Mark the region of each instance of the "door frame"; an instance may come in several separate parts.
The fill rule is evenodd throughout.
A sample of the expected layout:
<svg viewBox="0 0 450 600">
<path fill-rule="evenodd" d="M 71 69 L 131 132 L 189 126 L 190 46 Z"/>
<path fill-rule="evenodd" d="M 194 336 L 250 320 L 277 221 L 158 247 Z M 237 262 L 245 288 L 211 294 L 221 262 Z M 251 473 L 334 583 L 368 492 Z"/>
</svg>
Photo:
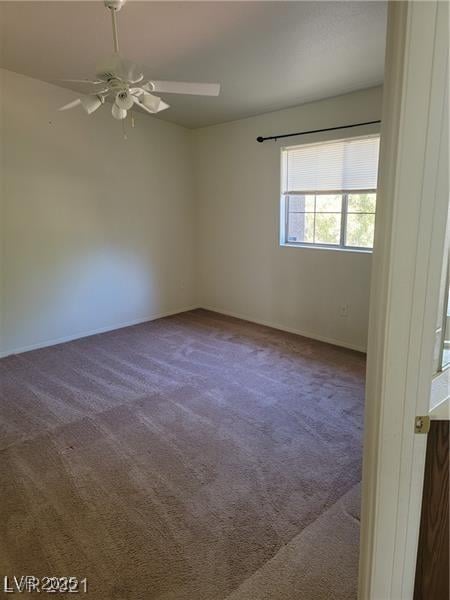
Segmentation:
<svg viewBox="0 0 450 600">
<path fill-rule="evenodd" d="M 448 176 L 446 195 L 438 185 L 438 170 L 448 169 L 448 125 L 443 126 L 448 90 L 448 3 L 433 0 L 428 2 L 389 2 L 376 226 L 371 285 L 363 472 L 359 600 L 411 600 L 413 595 L 427 435 L 414 434 L 415 415 L 428 415 L 432 373 L 437 311 L 445 245 L 445 236 L 448 208 Z"/>
</svg>

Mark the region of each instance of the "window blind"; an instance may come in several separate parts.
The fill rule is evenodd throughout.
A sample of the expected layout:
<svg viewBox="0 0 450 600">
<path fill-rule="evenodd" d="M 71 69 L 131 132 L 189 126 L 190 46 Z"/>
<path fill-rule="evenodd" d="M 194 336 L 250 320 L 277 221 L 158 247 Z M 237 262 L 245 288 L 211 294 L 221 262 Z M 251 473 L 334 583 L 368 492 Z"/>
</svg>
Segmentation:
<svg viewBox="0 0 450 600">
<path fill-rule="evenodd" d="M 365 190 L 376 189 L 377 183 L 379 144 L 379 135 L 362 138 L 352 138 L 344 140 L 291 147 L 283 149 L 283 167 L 284 171 L 282 193 L 319 192 L 349 190 Z"/>
</svg>

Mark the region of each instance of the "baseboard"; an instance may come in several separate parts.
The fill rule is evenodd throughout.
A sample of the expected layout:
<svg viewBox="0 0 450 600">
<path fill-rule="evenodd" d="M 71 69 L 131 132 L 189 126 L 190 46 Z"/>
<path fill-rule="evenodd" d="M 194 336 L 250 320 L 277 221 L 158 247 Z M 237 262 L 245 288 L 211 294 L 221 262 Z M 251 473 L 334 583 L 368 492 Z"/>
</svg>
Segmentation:
<svg viewBox="0 0 450 600">
<path fill-rule="evenodd" d="M 151 321 L 200 308 L 228 316 L 237 318 L 283 331 L 299 335 L 308 338 L 353 350 L 366 353 L 366 348 L 306 331 L 288 327 L 279 324 L 275 322 L 256 319 L 249 315 L 228 311 L 224 309 L 203 304 L 204 305 L 194 305 L 160 313 L 143 318 L 117 324 L 84 332 L 80 332 L 76 334 L 37 343 L 0 352 L 0 358 L 4 358 L 11 355 L 18 354 L 67 342 L 139 324 Z"/>
<path fill-rule="evenodd" d="M 322 336 L 318 334 L 284 326 L 274 322 L 256 319 L 248 315 L 228 311 L 217 307 L 209 306 L 202 304 L 200 308 L 228 316 L 229 316 L 255 323 L 290 333 L 296 334 L 301 336 L 323 342 L 333 345 L 357 351 L 365 354 L 368 350 L 364 347 L 328 337 Z"/>
<path fill-rule="evenodd" d="M 26 346 L 0 352 L 0 358 L 5 358 L 5 357 L 55 345 L 91 336 L 132 326 L 185 312 L 199 308 L 198 304 L 190 306 L 160 313 L 143 318 L 117 324 L 84 332 L 80 332 L 76 334 L 72 335 L 36 343 Z"/>
</svg>

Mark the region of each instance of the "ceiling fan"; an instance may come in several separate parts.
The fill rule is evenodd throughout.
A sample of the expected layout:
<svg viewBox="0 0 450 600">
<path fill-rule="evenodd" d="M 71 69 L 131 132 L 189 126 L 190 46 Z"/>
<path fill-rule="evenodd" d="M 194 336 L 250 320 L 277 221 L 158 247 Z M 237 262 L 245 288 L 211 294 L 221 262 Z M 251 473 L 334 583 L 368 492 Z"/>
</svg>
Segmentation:
<svg viewBox="0 0 450 600">
<path fill-rule="evenodd" d="M 90 93 L 63 106 L 58 110 L 63 111 L 81 105 L 87 114 L 91 114 L 103 105 L 107 98 L 113 99 L 112 110 L 112 115 L 115 119 L 122 120 L 126 118 L 129 110 L 136 106 L 149 113 L 154 114 L 168 109 L 169 105 L 153 92 L 210 96 L 218 96 L 220 91 L 220 84 L 214 83 L 199 83 L 153 80 L 144 81 L 144 75 L 135 64 L 119 55 L 118 35 L 116 14 L 127 0 L 104 0 L 105 6 L 111 11 L 114 49 L 114 54 L 109 58 L 98 65 L 94 80 L 83 80 L 65 79 L 64 82 L 88 84 L 91 88 Z"/>
</svg>

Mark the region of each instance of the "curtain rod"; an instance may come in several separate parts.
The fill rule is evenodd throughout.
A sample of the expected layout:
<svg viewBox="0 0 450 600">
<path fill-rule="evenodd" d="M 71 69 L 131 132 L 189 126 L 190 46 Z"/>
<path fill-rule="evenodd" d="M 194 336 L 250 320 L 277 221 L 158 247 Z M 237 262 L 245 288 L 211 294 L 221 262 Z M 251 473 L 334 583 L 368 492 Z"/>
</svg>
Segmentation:
<svg viewBox="0 0 450 600">
<path fill-rule="evenodd" d="M 381 123 L 381 120 L 375 120 L 373 121 L 365 122 L 335 127 L 325 128 L 294 133 L 282 134 L 274 136 L 270 136 L 264 137 L 260 136 L 256 138 L 257 142 L 262 143 L 268 140 L 277 140 L 283 138 L 309 134 L 318 133 L 343 129 L 379 123 Z"/>
</svg>

